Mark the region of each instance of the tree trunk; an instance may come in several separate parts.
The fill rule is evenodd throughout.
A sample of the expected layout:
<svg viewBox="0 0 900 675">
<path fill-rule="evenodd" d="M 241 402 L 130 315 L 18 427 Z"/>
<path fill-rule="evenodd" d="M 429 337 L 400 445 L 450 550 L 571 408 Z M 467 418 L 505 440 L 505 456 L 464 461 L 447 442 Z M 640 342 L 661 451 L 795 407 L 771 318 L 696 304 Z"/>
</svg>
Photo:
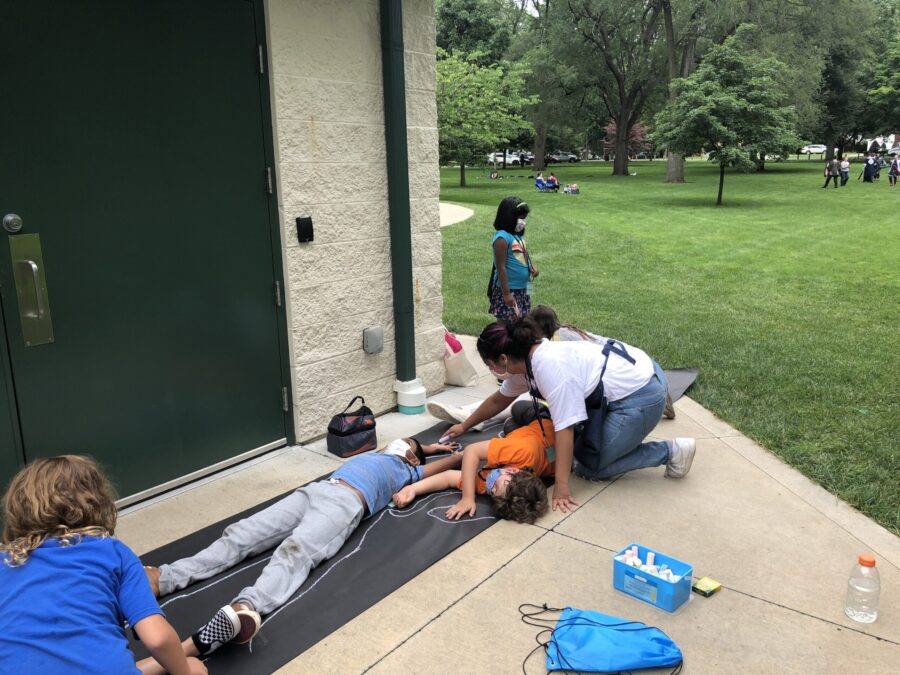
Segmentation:
<svg viewBox="0 0 900 675">
<path fill-rule="evenodd" d="M 619 119 L 616 120 L 616 134 L 614 140 L 614 166 L 613 175 L 621 176 L 625 176 L 629 175 L 628 164 L 629 158 L 628 149 L 630 133 L 630 127 L 628 123 L 630 112 L 623 109 L 619 111 Z"/>
<path fill-rule="evenodd" d="M 535 138 L 533 151 L 534 155 L 533 169 L 536 172 L 545 170 L 546 167 L 544 158 L 546 153 L 546 138 L 547 130 L 545 124 L 538 124 L 535 128 Z"/>
<path fill-rule="evenodd" d="M 667 167 L 665 183 L 684 183 L 684 157 L 680 154 L 672 152 L 667 152 Z"/>
<path fill-rule="evenodd" d="M 725 170 L 725 164 L 720 163 L 720 173 L 719 180 L 718 193 L 716 205 L 721 206 L 722 202 L 723 186 L 724 182 Z"/>
<path fill-rule="evenodd" d="M 825 154 L 824 161 L 829 162 L 833 159 L 834 155 L 834 142 L 828 142 L 826 146 L 826 150 Z"/>
<path fill-rule="evenodd" d="M 759 155 L 757 162 L 757 171 L 761 172 L 765 171 L 765 165 L 767 154 L 764 152 Z"/>
<path fill-rule="evenodd" d="M 466 187 L 465 170 L 465 164 L 462 160 L 460 163 L 460 187 Z"/>
<path fill-rule="evenodd" d="M 670 104 L 674 104 L 677 98 L 676 94 L 671 88 L 672 81 L 678 77 L 676 58 L 676 41 L 674 32 L 671 2 L 667 0 L 663 4 L 664 22 L 666 37 L 666 45 L 668 72 L 669 98 Z M 667 152 L 667 166 L 665 183 L 684 183 L 684 156 L 677 153 Z"/>
</svg>

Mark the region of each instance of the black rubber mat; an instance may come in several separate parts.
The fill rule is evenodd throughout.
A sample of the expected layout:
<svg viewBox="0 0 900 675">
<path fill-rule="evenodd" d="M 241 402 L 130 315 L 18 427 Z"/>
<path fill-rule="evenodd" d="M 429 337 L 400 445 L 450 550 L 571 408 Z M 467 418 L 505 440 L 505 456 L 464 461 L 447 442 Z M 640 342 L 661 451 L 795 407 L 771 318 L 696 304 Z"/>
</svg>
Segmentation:
<svg viewBox="0 0 900 675">
<path fill-rule="evenodd" d="M 479 495 L 477 517 L 454 521 L 444 519 L 444 512 L 459 500 L 459 491 L 446 491 L 422 497 L 405 510 L 388 508 L 365 519 L 336 555 L 316 568 L 291 600 L 279 610 L 263 617 L 263 627 L 255 639 L 247 645 L 225 645 L 205 661 L 210 673 L 235 674 L 271 673 L 382 599 L 467 541 L 496 522 L 490 498 Z M 240 566 L 160 600 L 160 604 L 181 638 L 185 638 L 196 630 L 243 588 L 252 583 L 271 555 L 272 551 L 247 559 Z M 282 495 L 141 556 L 144 564 L 157 565 L 194 554 L 215 540 L 226 526 L 274 503 Z M 443 422 L 415 436 L 423 443 L 435 442 L 451 424 Z M 460 439 L 464 445 L 493 437 L 502 429 L 499 425 L 478 433 L 470 432 Z M 137 641 L 131 646 L 140 657 L 148 654 Z"/>
<path fill-rule="evenodd" d="M 697 368 L 679 368 L 675 369 L 664 369 L 668 384 L 668 391 L 673 401 L 678 400 L 692 386 L 698 375 L 699 371 Z"/>
<path fill-rule="evenodd" d="M 455 521 L 445 520 L 444 512 L 459 499 L 458 491 L 446 491 L 421 498 L 405 510 L 388 508 L 366 519 L 335 556 L 315 569 L 292 599 L 276 612 L 263 617 L 263 627 L 257 637 L 248 645 L 226 645 L 208 658 L 206 664 L 212 674 L 267 674 L 290 661 L 496 522 L 490 499 L 482 494 L 477 497 L 478 509 L 476 517 Z M 170 622 L 182 638 L 191 634 L 243 588 L 252 583 L 270 557 L 270 552 L 246 560 L 232 570 L 159 600 Z M 141 556 L 144 564 L 159 565 L 192 555 L 219 537 L 226 526 L 268 506 L 285 495 L 281 495 Z M 697 377 L 697 369 L 665 370 L 672 399 L 677 401 Z M 496 425 L 481 432 L 468 432 L 459 440 L 467 444 L 496 437 L 503 425 Z M 434 443 L 451 424 L 442 422 L 415 436 L 423 443 Z M 131 646 L 139 657 L 148 655 L 138 641 Z"/>
</svg>

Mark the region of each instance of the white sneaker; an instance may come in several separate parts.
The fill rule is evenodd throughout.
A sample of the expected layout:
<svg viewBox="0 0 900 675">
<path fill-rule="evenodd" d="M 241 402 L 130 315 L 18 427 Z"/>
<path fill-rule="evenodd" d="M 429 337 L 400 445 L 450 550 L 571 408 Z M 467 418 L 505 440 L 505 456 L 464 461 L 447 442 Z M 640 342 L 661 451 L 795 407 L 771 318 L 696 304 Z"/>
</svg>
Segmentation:
<svg viewBox="0 0 900 675">
<path fill-rule="evenodd" d="M 690 470 L 696 450 L 696 441 L 692 438 L 677 438 L 669 442 L 671 447 L 669 459 L 666 465 L 665 477 L 673 478 L 682 478 L 687 475 Z"/>
<path fill-rule="evenodd" d="M 429 413 L 434 417 L 440 420 L 455 423 L 460 423 L 466 420 L 470 415 L 469 411 L 462 407 L 435 401 L 429 401 L 426 406 Z M 480 431 L 484 428 L 482 423 L 471 428 L 475 431 Z"/>
</svg>

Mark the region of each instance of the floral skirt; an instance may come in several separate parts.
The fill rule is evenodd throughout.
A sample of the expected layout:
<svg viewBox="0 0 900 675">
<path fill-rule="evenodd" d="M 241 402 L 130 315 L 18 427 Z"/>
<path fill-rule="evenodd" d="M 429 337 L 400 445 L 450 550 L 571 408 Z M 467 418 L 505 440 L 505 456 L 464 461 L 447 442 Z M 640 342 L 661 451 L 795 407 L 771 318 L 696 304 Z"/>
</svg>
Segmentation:
<svg viewBox="0 0 900 675">
<path fill-rule="evenodd" d="M 519 314 L 517 315 L 515 308 L 507 306 L 503 299 L 501 288 L 499 283 L 495 283 L 493 289 L 490 301 L 489 313 L 493 315 L 498 321 L 509 322 L 513 320 L 519 315 L 524 315 L 531 312 L 531 298 L 526 289 L 510 289 L 518 307 Z"/>
</svg>

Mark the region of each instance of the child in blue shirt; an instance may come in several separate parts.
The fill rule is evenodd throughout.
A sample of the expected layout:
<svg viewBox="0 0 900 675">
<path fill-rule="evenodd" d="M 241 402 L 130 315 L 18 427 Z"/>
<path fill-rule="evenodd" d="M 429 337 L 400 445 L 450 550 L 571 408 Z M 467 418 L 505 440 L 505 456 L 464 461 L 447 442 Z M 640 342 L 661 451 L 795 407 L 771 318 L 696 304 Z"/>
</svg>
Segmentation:
<svg viewBox="0 0 900 675">
<path fill-rule="evenodd" d="M 167 595 L 198 581 L 209 578 L 233 567 L 246 558 L 277 547 L 253 585 L 243 589 L 231 603 L 223 607 L 203 626 L 181 645 L 187 655 L 207 655 L 227 642 L 246 643 L 255 636 L 261 625 L 260 615 L 271 613 L 290 599 L 316 565 L 334 556 L 367 514 L 372 515 L 389 505 L 393 494 L 409 483 L 459 466 L 462 456 L 457 453 L 426 465 L 424 455 L 457 450 L 455 444 L 423 446 L 414 438 L 396 440 L 376 453 L 365 453 L 351 458 L 324 480 L 301 487 L 271 506 L 227 527 L 220 538 L 195 555 L 158 568 L 148 567 L 147 574 L 156 594 Z"/>
<path fill-rule="evenodd" d="M 111 487 L 95 463 L 87 457 L 71 455 L 34 460 L 13 478 L 3 500 L 4 524 L 0 546 L 0 658 L 0 673 L 68 674 L 77 672 L 200 675 L 208 671 L 196 658 L 186 659 L 175 631 L 166 620 L 153 595 L 139 558 L 126 546 L 113 537 L 117 514 Z M 125 622 L 132 627 L 153 656 L 136 664 L 125 634 Z"/>
<path fill-rule="evenodd" d="M 492 250 L 494 265 L 489 285 L 490 313 L 496 318 L 498 323 L 507 323 L 530 312 L 531 308 L 530 288 L 531 282 L 539 273 L 532 263 L 525 244 L 524 237 L 526 219 L 530 211 L 527 203 L 516 197 L 507 197 L 499 204 L 494 223 L 495 234 L 492 240 Z"/>
</svg>

